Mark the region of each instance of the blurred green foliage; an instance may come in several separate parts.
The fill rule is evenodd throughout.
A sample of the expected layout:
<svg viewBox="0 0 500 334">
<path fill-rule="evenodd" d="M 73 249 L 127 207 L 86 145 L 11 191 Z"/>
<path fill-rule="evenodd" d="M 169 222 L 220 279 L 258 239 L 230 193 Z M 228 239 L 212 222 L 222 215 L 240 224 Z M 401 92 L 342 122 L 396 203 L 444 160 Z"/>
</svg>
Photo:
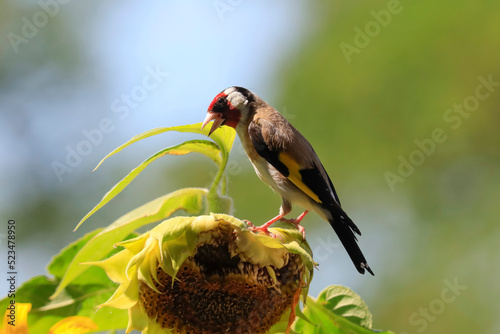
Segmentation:
<svg viewBox="0 0 500 334">
<path fill-rule="evenodd" d="M 314 5 L 318 19 L 313 37 L 303 44 L 282 71 L 282 91 L 275 107 L 287 105 L 287 112 L 295 116 L 292 121 L 313 144 L 334 181 L 342 191 L 347 188 L 349 213 L 372 205 L 358 200 L 367 198 L 363 192 L 376 196 L 373 200 L 380 206 L 371 219 L 359 222 L 362 231 L 370 230 L 361 239 L 373 238 L 374 231 L 404 241 L 399 243 L 389 241 L 390 252 L 399 258 L 396 263 L 381 256 L 388 252 L 367 253 L 381 286 L 373 299 L 377 306 L 373 310 L 376 327 L 408 332 L 445 333 L 489 333 L 498 332 L 497 280 L 500 249 L 498 242 L 497 210 L 500 197 L 499 151 L 500 51 L 499 35 L 500 3 L 493 1 L 467 2 L 443 1 L 339 1 Z M 414 150 L 421 150 L 414 141 L 430 139 L 432 131 L 437 128 L 443 129 L 447 140 L 434 146 L 421 164 L 391 191 L 384 175 L 387 171 L 397 174 L 401 156 L 408 160 Z M 365 31 L 366 25 L 375 20 L 372 10 L 379 16 L 395 3 L 399 3 L 399 13 L 392 15 L 385 27 L 379 24 L 379 32 L 372 26 L 369 44 L 351 55 L 349 63 L 339 45 L 344 42 L 355 46 L 355 26 Z M 486 79 L 491 75 L 497 86 L 487 99 L 479 100 L 479 105 L 454 122 L 445 119 L 454 105 L 473 102 L 480 76 Z M 385 218 L 400 214 L 401 198 L 406 198 L 411 223 L 393 233 Z M 452 302 L 441 294 L 454 279 L 465 286 Z"/>
</svg>

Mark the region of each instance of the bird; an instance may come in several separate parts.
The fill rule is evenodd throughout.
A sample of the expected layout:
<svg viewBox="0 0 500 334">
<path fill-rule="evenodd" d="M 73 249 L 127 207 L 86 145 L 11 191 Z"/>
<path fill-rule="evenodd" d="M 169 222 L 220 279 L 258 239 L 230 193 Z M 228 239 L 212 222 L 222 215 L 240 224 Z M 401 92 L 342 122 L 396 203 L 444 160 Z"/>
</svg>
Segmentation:
<svg viewBox="0 0 500 334">
<path fill-rule="evenodd" d="M 254 232 L 260 232 L 269 233 L 268 228 L 277 221 L 287 221 L 296 225 L 305 238 L 305 229 L 300 223 L 310 210 L 315 212 L 323 219 L 328 221 L 343 245 L 359 273 L 364 274 L 365 270 L 374 275 L 357 243 L 356 234 L 361 236 L 361 232 L 341 207 L 340 201 L 335 189 L 325 169 L 313 148 L 303 135 L 276 110 L 253 92 L 245 88 L 237 86 L 232 86 L 217 94 L 210 104 L 202 126 L 202 130 L 209 122 L 213 121 L 209 136 L 220 126 L 228 126 L 234 128 L 240 139 L 241 143 L 259 178 L 281 196 L 282 202 L 278 215 L 259 227 L 248 224 Z M 302 207 L 306 210 L 295 219 L 285 219 L 292 209 L 292 204 Z"/>
</svg>

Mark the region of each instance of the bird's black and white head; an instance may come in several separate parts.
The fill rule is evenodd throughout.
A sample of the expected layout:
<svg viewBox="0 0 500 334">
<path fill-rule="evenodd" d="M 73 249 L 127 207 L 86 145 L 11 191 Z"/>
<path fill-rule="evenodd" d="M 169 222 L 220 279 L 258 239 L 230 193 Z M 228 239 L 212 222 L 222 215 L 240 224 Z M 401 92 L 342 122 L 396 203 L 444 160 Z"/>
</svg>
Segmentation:
<svg viewBox="0 0 500 334">
<path fill-rule="evenodd" d="M 215 120 L 209 133 L 210 136 L 219 126 L 226 125 L 235 128 L 241 122 L 246 120 L 250 111 L 250 105 L 255 99 L 255 95 L 247 89 L 240 87 L 234 86 L 226 89 L 217 95 L 213 100 L 208 108 L 207 115 L 203 123 L 202 128 L 204 128 L 210 121 Z"/>
</svg>

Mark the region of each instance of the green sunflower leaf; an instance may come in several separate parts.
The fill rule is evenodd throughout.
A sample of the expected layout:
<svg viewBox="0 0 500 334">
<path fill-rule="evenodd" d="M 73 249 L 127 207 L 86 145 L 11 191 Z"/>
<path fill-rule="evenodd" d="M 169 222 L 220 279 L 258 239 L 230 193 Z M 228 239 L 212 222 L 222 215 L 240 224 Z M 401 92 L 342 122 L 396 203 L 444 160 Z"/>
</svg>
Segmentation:
<svg viewBox="0 0 500 334">
<path fill-rule="evenodd" d="M 347 287 L 335 285 L 337 286 L 330 286 L 324 289 L 319 295 L 317 299 L 317 302 L 321 303 L 328 309 L 334 313 L 348 319 L 352 322 L 361 326 L 371 329 L 372 327 L 372 316 L 367 306 L 360 296 Z"/>
<path fill-rule="evenodd" d="M 51 261 L 47 267 L 49 273 L 60 279 L 64 274 L 71 261 L 77 252 L 93 237 L 103 229 L 101 228 L 88 233 L 79 239 L 73 242 L 61 250 L 57 255 L 53 257 Z"/>
<path fill-rule="evenodd" d="M 310 297 L 307 298 L 307 303 L 304 308 L 303 313 L 310 322 L 298 318 L 293 327 L 294 331 L 298 333 L 319 334 L 323 333 L 338 334 L 366 334 L 375 333 L 389 334 L 394 333 L 389 331 L 374 331 L 364 326 L 371 326 L 371 314 L 364 303 L 359 296 L 346 287 L 338 286 L 329 286 L 321 292 L 317 299 Z"/>
<path fill-rule="evenodd" d="M 171 131 L 195 133 L 208 136 L 210 126 L 203 129 L 201 129 L 202 123 L 197 123 L 195 124 L 171 127 L 161 127 L 150 130 L 133 137 L 127 142 L 118 147 L 102 159 L 94 170 L 98 168 L 106 159 L 122 150 L 126 147 L 136 142 L 149 137 Z M 220 127 L 210 136 L 217 144 L 221 150 L 223 159 L 226 161 L 230 151 L 235 137 L 235 132 L 233 129 L 226 127 Z"/>
<path fill-rule="evenodd" d="M 80 249 L 72 259 L 65 272 L 59 285 L 51 298 L 55 298 L 63 289 L 85 271 L 90 268 L 79 263 L 97 261 L 102 260 L 109 252 L 113 250 L 113 244 L 123 240 L 126 236 L 142 226 L 165 219 L 178 210 L 183 210 L 191 214 L 197 214 L 203 211 L 207 193 L 207 189 L 191 188 L 186 188 L 158 198 L 143 205 L 124 215 L 94 236 Z"/>
<path fill-rule="evenodd" d="M 166 155 L 182 155 L 194 152 L 205 154 L 215 162 L 220 168 L 222 163 L 222 161 L 219 148 L 212 142 L 204 140 L 192 140 L 178 145 L 161 150 L 150 157 L 133 170 L 106 193 L 98 204 L 89 212 L 83 217 L 76 227 L 75 230 L 86 220 L 121 192 L 126 187 L 151 163 L 157 159 Z"/>
<path fill-rule="evenodd" d="M 28 324 L 30 333 L 47 333 L 54 324 L 63 319 L 72 316 L 81 316 L 88 317 L 96 323 L 101 331 L 127 327 L 128 315 L 126 310 L 112 309 L 95 312 L 95 306 L 108 299 L 116 288 L 113 284 L 109 284 L 109 279 L 106 285 L 93 284 L 83 285 L 68 285 L 57 298 L 51 301 L 50 297 L 58 286 L 59 280 L 50 278 L 43 276 L 37 276 L 22 284 L 16 291 L 16 303 L 32 303 L 32 309 L 28 315 Z M 5 310 L 10 300 L 6 298 L 0 301 L 0 309 Z"/>
</svg>

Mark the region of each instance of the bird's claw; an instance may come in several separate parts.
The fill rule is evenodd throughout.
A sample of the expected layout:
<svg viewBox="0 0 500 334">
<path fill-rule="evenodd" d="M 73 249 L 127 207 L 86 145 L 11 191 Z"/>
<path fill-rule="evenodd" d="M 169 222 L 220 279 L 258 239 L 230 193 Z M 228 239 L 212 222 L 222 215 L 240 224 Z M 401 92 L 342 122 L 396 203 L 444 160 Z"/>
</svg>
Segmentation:
<svg viewBox="0 0 500 334">
<path fill-rule="evenodd" d="M 256 226 L 250 221 L 245 219 L 241 220 L 246 223 L 249 228 L 253 228 Z"/>
<path fill-rule="evenodd" d="M 254 233 L 258 233 L 262 232 L 267 235 L 273 238 L 277 239 L 279 238 L 282 242 L 283 240 L 282 236 L 274 233 L 270 232 L 266 226 L 255 226 L 254 224 L 247 220 L 242 220 L 245 222 L 246 222 L 248 227 L 250 231 Z"/>
</svg>

